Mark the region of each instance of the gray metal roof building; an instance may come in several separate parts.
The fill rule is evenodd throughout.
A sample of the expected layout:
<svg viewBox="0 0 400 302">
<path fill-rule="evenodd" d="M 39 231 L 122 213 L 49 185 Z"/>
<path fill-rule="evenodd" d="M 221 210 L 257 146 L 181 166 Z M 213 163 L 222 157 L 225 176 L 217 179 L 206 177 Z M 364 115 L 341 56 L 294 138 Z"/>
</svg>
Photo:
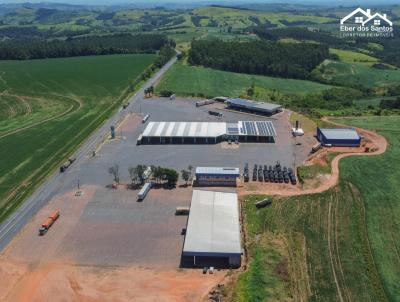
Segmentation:
<svg viewBox="0 0 400 302">
<path fill-rule="evenodd" d="M 272 121 L 240 121 L 238 122 L 231 122 L 227 123 L 223 122 L 149 122 L 142 135 L 143 143 L 216 143 L 223 140 L 262 141 L 269 142 L 273 142 L 276 136 L 276 132 Z"/>
<path fill-rule="evenodd" d="M 217 262 L 221 260 L 230 266 L 240 266 L 240 261 L 242 252 L 241 243 L 239 213 L 239 207 L 236 193 L 200 190 L 194 190 L 193 192 L 185 239 L 182 256 L 193 258 L 193 264 L 198 265 L 205 257 Z"/>
<path fill-rule="evenodd" d="M 199 186 L 231 186 L 235 187 L 237 184 L 237 179 L 240 175 L 239 168 L 225 167 L 197 167 L 195 172 L 196 180 L 195 184 Z"/>
<path fill-rule="evenodd" d="M 282 106 L 277 104 L 268 103 L 262 102 L 257 102 L 249 100 L 238 98 L 234 98 L 232 99 L 228 99 L 226 102 L 228 106 L 234 109 L 245 110 L 253 112 L 260 113 L 268 115 L 271 115 L 282 111 Z"/>
<path fill-rule="evenodd" d="M 230 175 L 238 177 L 240 176 L 239 169 L 240 168 L 221 167 L 197 167 L 196 170 L 196 175 Z"/>
<path fill-rule="evenodd" d="M 220 122 L 150 122 L 144 131 L 142 136 L 149 137 L 217 137 L 226 134 L 226 123 Z"/>
<path fill-rule="evenodd" d="M 361 143 L 361 138 L 355 129 L 349 128 L 317 128 L 317 137 L 321 143 L 321 144 L 325 145 L 340 146 L 359 147 Z"/>
</svg>

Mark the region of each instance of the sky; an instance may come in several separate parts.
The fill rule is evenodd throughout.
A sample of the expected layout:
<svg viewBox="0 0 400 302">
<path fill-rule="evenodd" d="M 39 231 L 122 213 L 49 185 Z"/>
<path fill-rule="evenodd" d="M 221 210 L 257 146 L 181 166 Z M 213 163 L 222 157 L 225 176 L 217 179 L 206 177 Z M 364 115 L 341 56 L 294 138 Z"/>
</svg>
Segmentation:
<svg viewBox="0 0 400 302">
<path fill-rule="evenodd" d="M 301 4 L 340 5 L 349 5 L 353 6 L 358 5 L 375 5 L 373 6 L 384 4 L 400 4 L 400 0 L 334 0 L 336 1 L 328 0 L 247 0 L 249 1 L 241 0 L 168 0 L 0 0 L 0 3 L 24 3 L 29 2 L 34 3 L 47 2 L 73 4 L 100 5 L 135 4 L 162 4 L 167 6 L 168 2 L 173 3 L 184 3 L 191 4 L 195 3 L 214 4 L 212 3 L 219 4 L 232 5 L 240 3 L 292 3 Z"/>
</svg>

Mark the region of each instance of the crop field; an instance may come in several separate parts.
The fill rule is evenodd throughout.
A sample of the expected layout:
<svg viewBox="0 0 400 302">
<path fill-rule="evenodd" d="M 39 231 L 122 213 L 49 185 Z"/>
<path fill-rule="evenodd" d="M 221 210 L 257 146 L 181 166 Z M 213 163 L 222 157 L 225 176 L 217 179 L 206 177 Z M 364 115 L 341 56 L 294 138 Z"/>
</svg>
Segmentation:
<svg viewBox="0 0 400 302">
<path fill-rule="evenodd" d="M 340 61 L 348 62 L 352 63 L 356 62 L 360 62 L 371 65 L 374 63 L 378 62 L 378 59 L 369 55 L 358 52 L 348 50 L 344 50 L 331 48 L 330 53 L 336 54 L 339 58 Z"/>
<path fill-rule="evenodd" d="M 246 91 L 254 82 L 255 90 L 260 93 L 255 98 L 262 99 L 267 93 L 275 90 L 287 94 L 302 94 L 322 91 L 330 88 L 332 86 L 301 80 L 287 79 L 236 73 L 216 70 L 208 68 L 176 64 L 166 74 L 156 89 L 157 93 L 163 90 L 173 90 L 177 95 L 188 96 L 200 96 L 211 97 L 223 95 L 224 96 L 237 97 L 246 93 Z"/>
<path fill-rule="evenodd" d="M 397 281 L 400 275 L 399 241 L 400 227 L 399 223 L 400 209 L 398 184 L 400 180 L 400 167 L 397 159 L 400 155 L 400 117 L 365 117 L 337 120 L 350 125 L 376 130 L 388 139 L 390 147 L 385 154 L 375 157 L 351 157 L 343 159 L 340 164 L 341 178 L 338 186 L 322 194 L 276 199 L 272 206 L 257 211 L 253 203 L 264 196 L 247 196 L 243 201 L 247 233 L 247 247 L 250 254 L 250 260 L 247 272 L 241 275 L 234 291 L 234 301 L 284 301 L 288 296 L 297 301 L 309 300 L 314 301 L 400 301 L 399 297 L 400 287 Z M 269 257 L 272 252 L 275 256 Z"/>
<path fill-rule="evenodd" d="M 267 12 L 250 10 L 246 10 L 223 7 L 205 7 L 192 10 L 193 15 L 202 16 L 206 16 L 200 23 L 200 25 L 205 26 L 209 24 L 210 20 L 217 22 L 219 26 L 231 26 L 234 28 L 245 28 L 256 24 L 255 20 L 262 23 L 268 21 L 279 26 L 285 26 L 281 21 L 295 22 L 304 21 L 302 22 L 323 23 L 334 21 L 336 20 L 328 17 L 323 17 L 308 15 L 306 13 L 302 14 L 294 14 L 282 12 Z"/>
<path fill-rule="evenodd" d="M 391 69 L 383 70 L 370 67 L 362 63 L 357 63 L 339 62 L 327 60 L 319 67 L 319 71 L 323 70 L 322 77 L 328 80 L 332 80 L 339 83 L 350 83 L 355 85 L 359 85 L 370 88 L 373 87 L 382 87 L 393 84 L 397 84 L 400 80 L 400 71 Z"/>
<path fill-rule="evenodd" d="M 0 62 L 1 79 L 0 84 L 0 169 L 2 173 L 0 180 L 0 221 L 18 205 L 53 171 L 72 153 L 82 141 L 121 105 L 123 98 L 127 96 L 127 89 L 131 81 L 141 73 L 154 59 L 156 55 L 118 55 L 116 56 L 81 57 L 76 58 L 21 61 L 6 61 Z"/>
</svg>

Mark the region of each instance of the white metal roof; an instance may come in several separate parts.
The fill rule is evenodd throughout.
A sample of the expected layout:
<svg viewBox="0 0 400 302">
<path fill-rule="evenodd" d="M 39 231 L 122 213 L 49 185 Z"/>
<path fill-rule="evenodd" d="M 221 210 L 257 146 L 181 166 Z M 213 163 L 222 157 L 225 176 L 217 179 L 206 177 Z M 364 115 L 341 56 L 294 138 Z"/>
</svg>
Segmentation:
<svg viewBox="0 0 400 302">
<path fill-rule="evenodd" d="M 194 190 L 191 203 L 183 252 L 183 256 L 222 256 L 237 255 L 241 254 L 241 244 L 238 200 L 236 193 L 222 192 L 218 191 Z"/>
<path fill-rule="evenodd" d="M 217 137 L 226 134 L 226 123 L 220 122 L 150 122 L 143 132 L 143 137 Z"/>
<path fill-rule="evenodd" d="M 218 137 L 226 134 L 233 135 L 264 136 L 269 136 L 276 137 L 276 132 L 272 121 L 240 121 L 238 122 L 232 122 L 228 123 L 222 122 L 149 122 L 143 133 L 143 137 Z"/>
<path fill-rule="evenodd" d="M 204 174 L 223 175 L 234 175 L 238 176 L 240 175 L 239 170 L 239 168 L 227 167 L 197 167 L 196 170 L 196 175 L 200 174 Z"/>
</svg>

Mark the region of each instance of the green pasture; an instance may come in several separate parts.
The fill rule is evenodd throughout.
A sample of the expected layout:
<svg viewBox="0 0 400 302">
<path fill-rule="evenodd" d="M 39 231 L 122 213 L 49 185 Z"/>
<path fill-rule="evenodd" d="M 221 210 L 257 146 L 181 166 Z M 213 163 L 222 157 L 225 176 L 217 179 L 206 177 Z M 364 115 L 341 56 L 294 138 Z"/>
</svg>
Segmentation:
<svg viewBox="0 0 400 302">
<path fill-rule="evenodd" d="M 16 207 L 52 172 L 98 127 L 122 104 L 123 98 L 127 96 L 127 88 L 132 80 L 154 61 L 155 55 L 117 55 L 111 56 L 84 57 L 25 61 L 0 61 L 0 72 L 2 81 L 0 83 L 0 168 L 2 172 L 0 178 L 0 221 Z"/>
<path fill-rule="evenodd" d="M 338 119 L 342 123 L 374 130 L 385 136 L 389 143 L 389 148 L 385 154 L 378 156 L 351 157 L 343 159 L 340 163 L 341 176 L 339 185 L 321 194 L 284 198 L 275 198 L 273 205 L 258 211 L 253 203 L 265 196 L 247 196 L 242 199 L 247 236 L 246 244 L 250 257 L 247 271 L 241 275 L 233 290 L 234 301 L 286 301 L 291 299 L 298 301 L 399 301 L 400 258 L 398 253 L 400 238 L 400 202 L 399 198 L 400 166 L 398 159 L 400 155 L 400 117 L 396 116 L 387 117 L 370 117 Z M 272 248 L 275 252 L 275 256 L 270 258 Z M 282 263 L 286 264 L 283 270 Z"/>
<path fill-rule="evenodd" d="M 377 69 L 366 65 L 362 63 L 356 63 L 340 62 L 327 60 L 319 66 L 318 69 L 321 73 L 324 79 L 340 84 L 352 84 L 370 88 L 375 87 L 385 87 L 385 86 L 398 84 L 400 80 L 400 71 L 396 69 Z"/>
<path fill-rule="evenodd" d="M 156 89 L 157 93 L 163 90 L 173 90 L 177 95 L 188 96 L 202 96 L 207 97 L 222 96 L 237 97 L 246 93 L 246 90 L 254 83 L 256 92 L 259 91 L 259 99 L 269 91 L 277 91 L 286 94 L 302 94 L 322 91 L 330 88 L 331 86 L 317 83 L 309 81 L 279 78 L 235 73 L 200 67 L 180 64 L 175 64 L 165 75 Z"/>
</svg>

